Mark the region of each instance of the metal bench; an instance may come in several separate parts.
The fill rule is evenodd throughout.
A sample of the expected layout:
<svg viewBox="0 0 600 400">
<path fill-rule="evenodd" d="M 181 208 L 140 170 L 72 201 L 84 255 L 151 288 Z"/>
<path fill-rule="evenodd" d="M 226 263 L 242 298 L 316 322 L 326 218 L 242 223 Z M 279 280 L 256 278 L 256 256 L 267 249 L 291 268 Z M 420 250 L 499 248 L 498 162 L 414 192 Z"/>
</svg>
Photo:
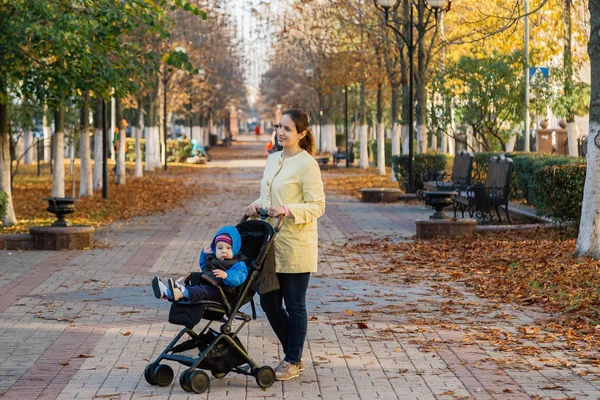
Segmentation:
<svg viewBox="0 0 600 400">
<path fill-rule="evenodd" d="M 338 148 L 336 152 L 332 154 L 334 163 L 337 164 L 341 161 L 346 159 L 346 154 L 344 149 L 340 148 Z M 354 162 L 354 155 L 351 148 L 349 150 L 349 165 L 352 165 Z"/>
<path fill-rule="evenodd" d="M 500 155 L 499 156 L 491 157 L 488 163 L 488 169 L 485 183 L 472 185 L 463 191 L 457 190 L 452 196 L 454 215 L 456 219 L 457 210 L 460 210 L 463 218 L 466 210 L 470 217 L 482 221 L 493 220 L 495 211 L 499 221 L 503 222 L 499 210 L 503 208 L 509 223 L 511 223 L 508 207 L 510 191 L 510 184 L 513 160 Z"/>
<path fill-rule="evenodd" d="M 463 150 L 455 155 L 450 181 L 443 181 L 442 179 L 424 182 L 424 191 L 445 191 L 466 190 L 471 184 L 471 179 L 473 163 L 473 155 L 469 152 Z"/>
</svg>

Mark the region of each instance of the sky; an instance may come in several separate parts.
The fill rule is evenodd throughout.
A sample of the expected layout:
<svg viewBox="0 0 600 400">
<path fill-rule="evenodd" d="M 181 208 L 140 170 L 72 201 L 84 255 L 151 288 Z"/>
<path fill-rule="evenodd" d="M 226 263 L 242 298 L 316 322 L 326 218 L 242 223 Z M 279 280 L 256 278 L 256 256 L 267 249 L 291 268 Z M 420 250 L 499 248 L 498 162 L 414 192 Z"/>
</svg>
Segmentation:
<svg viewBox="0 0 600 400">
<path fill-rule="evenodd" d="M 278 22 L 278 16 L 285 7 L 285 0 L 223 0 L 224 6 L 231 7 L 232 22 L 240 42 L 242 54 L 245 61 L 245 79 L 248 86 L 248 101 L 250 105 L 254 105 L 258 93 L 261 77 L 267 70 L 269 53 Z"/>
</svg>

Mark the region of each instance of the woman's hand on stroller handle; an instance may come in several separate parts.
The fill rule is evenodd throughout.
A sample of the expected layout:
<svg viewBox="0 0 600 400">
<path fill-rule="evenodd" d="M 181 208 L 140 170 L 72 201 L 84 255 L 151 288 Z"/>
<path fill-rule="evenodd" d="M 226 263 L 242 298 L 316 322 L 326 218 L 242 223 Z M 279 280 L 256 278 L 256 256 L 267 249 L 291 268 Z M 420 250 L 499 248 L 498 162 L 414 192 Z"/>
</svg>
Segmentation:
<svg viewBox="0 0 600 400">
<path fill-rule="evenodd" d="M 268 209 L 260 208 L 253 203 L 244 210 L 245 215 L 243 217 L 241 221 L 242 222 L 246 221 L 249 217 L 255 216 L 259 216 L 263 220 L 270 216 L 274 218 L 278 218 L 278 222 L 275 228 L 275 232 L 279 232 L 283 224 L 285 215 L 285 209 L 282 207 L 272 207 Z"/>
</svg>

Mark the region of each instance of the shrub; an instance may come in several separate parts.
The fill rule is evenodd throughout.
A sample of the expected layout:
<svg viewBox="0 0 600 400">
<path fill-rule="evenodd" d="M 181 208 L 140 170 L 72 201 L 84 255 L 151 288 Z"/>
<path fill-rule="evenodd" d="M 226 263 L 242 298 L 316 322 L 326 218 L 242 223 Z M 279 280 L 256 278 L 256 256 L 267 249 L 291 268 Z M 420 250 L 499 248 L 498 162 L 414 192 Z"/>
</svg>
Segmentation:
<svg viewBox="0 0 600 400">
<path fill-rule="evenodd" d="M 7 193 L 1 190 L 0 191 L 0 221 L 6 216 L 8 204 L 8 197 Z"/>
<path fill-rule="evenodd" d="M 170 138 L 167 142 L 167 154 L 169 162 L 185 162 L 187 158 L 191 156 L 192 149 L 193 147 L 190 140 L 172 140 Z M 126 161 L 135 161 L 135 138 L 127 138 Z M 141 153 L 142 161 L 145 161 L 145 146 L 146 142 L 145 139 L 140 139 Z"/>
<path fill-rule="evenodd" d="M 385 140 L 385 164 L 386 166 L 390 166 L 392 165 L 391 161 L 392 155 L 392 145 L 391 140 Z M 377 141 L 373 140 L 369 142 L 369 150 L 371 155 L 372 153 L 375 163 L 377 162 L 378 154 L 378 148 Z"/>
<path fill-rule="evenodd" d="M 126 161 L 131 161 L 131 162 L 135 161 L 135 138 L 127 138 L 126 143 L 127 143 L 126 156 Z M 146 140 L 143 138 L 139 138 L 140 142 L 141 154 L 142 162 L 145 162 L 145 158 L 146 152 L 145 153 Z"/>
<path fill-rule="evenodd" d="M 423 189 L 423 182 L 427 181 L 431 171 L 438 171 L 446 169 L 446 157 L 444 154 L 434 153 L 428 153 L 424 154 L 415 154 L 413 163 L 414 173 L 415 190 Z M 394 168 L 394 173 L 402 189 L 405 189 L 408 181 L 408 155 L 398 155 L 392 157 Z"/>
<path fill-rule="evenodd" d="M 185 162 L 188 157 L 191 157 L 192 145 L 190 140 L 167 140 L 167 160 L 170 162 Z"/>
<path fill-rule="evenodd" d="M 562 165 L 544 166 L 533 173 L 534 180 L 531 189 L 535 202 L 536 214 L 548 217 L 555 221 L 563 223 L 568 222 L 573 222 L 578 223 L 581 217 L 581 213 L 586 170 L 586 164 L 568 164 Z"/>
</svg>

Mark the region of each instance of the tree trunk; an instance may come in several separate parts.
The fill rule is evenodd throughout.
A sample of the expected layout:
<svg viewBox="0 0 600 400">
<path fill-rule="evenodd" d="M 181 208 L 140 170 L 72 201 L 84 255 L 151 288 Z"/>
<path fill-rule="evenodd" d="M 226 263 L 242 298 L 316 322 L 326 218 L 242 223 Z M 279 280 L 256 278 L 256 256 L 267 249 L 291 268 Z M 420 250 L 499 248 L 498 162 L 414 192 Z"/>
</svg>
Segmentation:
<svg viewBox="0 0 600 400">
<path fill-rule="evenodd" d="M 427 131 L 426 121 L 427 113 L 427 91 L 426 87 L 427 77 L 427 69 L 426 54 L 424 38 L 417 43 L 417 71 L 415 75 L 415 82 L 416 90 L 415 97 L 416 101 L 415 110 L 415 117 L 417 144 L 417 153 L 426 153 L 428 148 Z M 419 36 L 425 34 L 424 9 L 423 0 L 419 0 L 419 11 L 417 17 L 419 21 L 417 30 Z"/>
<path fill-rule="evenodd" d="M 103 162 L 102 158 L 103 152 L 103 141 L 102 118 L 103 118 L 102 111 L 102 100 L 98 99 L 95 103 L 94 122 L 94 158 L 93 181 L 93 189 L 98 190 L 102 189 L 103 182 L 102 181 L 102 170 Z"/>
<path fill-rule="evenodd" d="M 588 51 L 591 67 L 591 91 L 587 156 L 587 167 L 581 218 L 576 251 L 576 255 L 587 255 L 596 258 L 600 258 L 600 141 L 600 1 L 589 1 L 590 17 L 590 39 L 588 45 Z"/>
<path fill-rule="evenodd" d="M 43 114 L 43 159 L 46 163 L 51 161 L 51 130 L 48 116 L 49 112 L 48 106 L 45 103 Z"/>
<path fill-rule="evenodd" d="M 8 125 L 8 103 L 0 103 L 0 190 L 6 193 L 8 197 L 8 201 L 6 213 L 2 219 L 2 226 L 11 226 L 17 223 L 14 210 L 11 191 L 11 169 L 10 146 L 10 139 Z M 6 99 L 7 95 L 6 85 L 3 79 L 0 78 L 0 91 L 2 91 L 2 97 Z"/>
<path fill-rule="evenodd" d="M 563 24 L 564 28 L 563 47 L 563 66 L 565 73 L 564 90 L 564 94 L 567 99 L 573 99 L 573 73 L 572 50 L 572 13 L 571 0 L 563 0 Z M 577 130 L 575 126 L 575 114 L 573 109 L 569 109 L 565 116 L 567 123 L 567 134 L 569 155 L 574 156 L 578 156 Z"/>
<path fill-rule="evenodd" d="M 146 131 L 146 158 L 145 171 L 154 171 L 157 163 L 157 156 L 156 158 L 157 146 L 156 139 L 158 136 L 158 122 L 157 113 L 158 103 L 155 94 L 151 94 L 149 102 L 149 109 L 147 114 L 147 125 L 148 127 Z"/>
<path fill-rule="evenodd" d="M 93 196 L 93 188 L 91 162 L 89 118 L 89 95 L 87 92 L 83 98 L 81 110 L 80 121 L 81 134 L 80 135 L 80 186 L 79 197 L 86 197 Z"/>
<path fill-rule="evenodd" d="M 115 124 L 118 129 L 118 134 L 117 141 L 118 139 L 117 156 L 117 164 L 115 181 L 117 185 L 121 184 L 124 185 L 126 182 L 125 154 L 126 142 L 126 134 L 121 111 L 121 102 L 120 98 L 115 98 L 115 106 L 116 110 L 115 114 L 116 118 Z"/>
<path fill-rule="evenodd" d="M 140 138 L 144 128 L 143 105 L 143 98 L 141 95 L 138 99 L 138 106 L 136 116 L 136 120 L 133 127 L 135 138 L 135 151 L 136 163 L 134 177 L 143 177 L 143 173 Z"/>
<path fill-rule="evenodd" d="M 366 113 L 365 96 L 364 81 L 360 82 L 359 120 L 360 126 L 359 130 L 360 152 L 360 168 L 365 168 L 365 169 L 369 167 L 368 152 L 368 127 L 366 123 Z"/>
<path fill-rule="evenodd" d="M 378 175 L 386 175 L 385 160 L 385 126 L 383 122 L 383 93 L 382 82 L 378 83 L 377 100 L 377 142 L 378 148 L 377 171 Z"/>
<path fill-rule="evenodd" d="M 55 130 L 53 143 L 54 149 L 54 165 L 52 181 L 52 190 L 51 195 L 54 197 L 65 198 L 65 187 L 64 182 L 65 178 L 64 163 L 64 130 L 65 108 L 61 103 L 55 110 Z"/>
</svg>

